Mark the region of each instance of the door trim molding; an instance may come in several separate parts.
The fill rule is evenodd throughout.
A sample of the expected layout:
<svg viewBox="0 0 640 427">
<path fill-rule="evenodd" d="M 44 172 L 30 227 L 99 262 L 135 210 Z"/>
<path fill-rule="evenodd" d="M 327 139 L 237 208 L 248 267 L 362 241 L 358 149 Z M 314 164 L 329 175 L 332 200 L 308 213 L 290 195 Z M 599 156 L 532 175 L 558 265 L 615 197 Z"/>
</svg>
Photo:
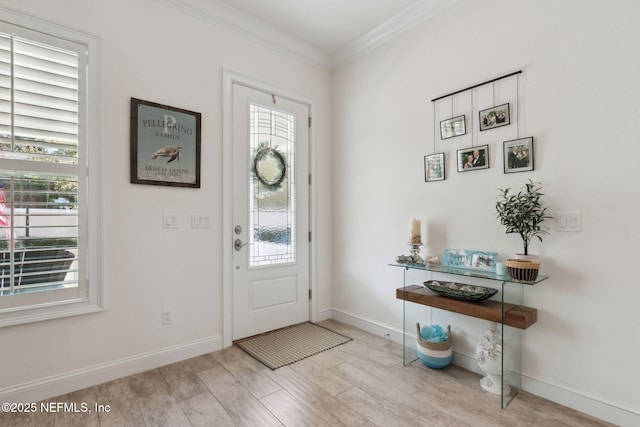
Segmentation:
<svg viewBox="0 0 640 427">
<path fill-rule="evenodd" d="M 233 121 L 233 84 L 239 84 L 257 90 L 273 94 L 308 106 L 310 116 L 314 123 L 315 102 L 311 99 L 263 82 L 254 78 L 223 68 L 223 90 L 222 94 L 223 102 L 222 120 L 223 136 L 222 159 L 222 185 L 223 189 L 222 206 L 222 249 L 223 263 L 222 286 L 222 333 L 223 349 L 232 345 L 233 299 L 233 249 L 232 182 L 233 172 L 232 167 Z M 309 265 L 310 269 L 309 284 L 313 296 L 317 295 L 317 262 L 316 251 L 317 239 L 312 239 L 309 250 L 310 254 Z M 316 185 L 317 179 L 312 179 L 309 191 L 309 226 L 313 236 L 317 236 L 316 229 Z M 316 156 L 315 131 L 313 125 L 309 131 L 309 169 L 311 174 L 315 176 L 316 168 Z M 315 323 L 317 316 L 317 298 L 313 297 L 310 302 L 309 308 L 310 320 Z"/>
</svg>

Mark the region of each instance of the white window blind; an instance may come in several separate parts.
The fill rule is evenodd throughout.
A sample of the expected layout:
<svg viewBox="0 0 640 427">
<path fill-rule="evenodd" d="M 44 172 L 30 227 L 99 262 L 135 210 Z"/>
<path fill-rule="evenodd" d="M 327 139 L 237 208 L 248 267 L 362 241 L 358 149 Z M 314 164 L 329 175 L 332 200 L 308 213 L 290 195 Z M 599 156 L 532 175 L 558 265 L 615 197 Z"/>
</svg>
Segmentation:
<svg viewBox="0 0 640 427">
<path fill-rule="evenodd" d="M 78 135 L 78 111 L 79 59 L 77 51 L 64 50 L 57 47 L 0 33 L 0 132 L 2 157 L 59 162 L 77 163 Z M 17 156 L 6 156 L 12 152 Z"/>
<path fill-rule="evenodd" d="M 19 310 L 32 310 L 39 313 L 37 320 L 41 320 L 44 308 L 91 301 L 94 290 L 89 283 L 88 271 L 91 249 L 88 245 L 90 230 L 90 205 L 88 195 L 91 187 L 87 144 L 88 134 L 88 46 L 83 43 L 0 21 L 0 327 L 7 314 Z"/>
</svg>

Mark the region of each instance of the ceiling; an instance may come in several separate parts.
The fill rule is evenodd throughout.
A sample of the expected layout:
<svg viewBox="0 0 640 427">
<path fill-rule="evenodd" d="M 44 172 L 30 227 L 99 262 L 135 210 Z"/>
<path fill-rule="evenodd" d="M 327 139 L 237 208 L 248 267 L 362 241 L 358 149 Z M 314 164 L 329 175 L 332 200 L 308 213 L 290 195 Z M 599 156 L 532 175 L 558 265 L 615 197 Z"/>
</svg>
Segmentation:
<svg viewBox="0 0 640 427">
<path fill-rule="evenodd" d="M 227 29 L 282 51 L 329 68 L 335 68 L 383 43 L 399 33 L 432 16 L 459 0 L 157 0 L 170 5 L 180 8 L 199 18 L 208 20 Z"/>
<path fill-rule="evenodd" d="M 221 0 L 226 4 L 246 14 L 263 21 L 289 34 L 325 51 L 331 53 L 366 34 L 406 8 L 417 0 Z"/>
</svg>

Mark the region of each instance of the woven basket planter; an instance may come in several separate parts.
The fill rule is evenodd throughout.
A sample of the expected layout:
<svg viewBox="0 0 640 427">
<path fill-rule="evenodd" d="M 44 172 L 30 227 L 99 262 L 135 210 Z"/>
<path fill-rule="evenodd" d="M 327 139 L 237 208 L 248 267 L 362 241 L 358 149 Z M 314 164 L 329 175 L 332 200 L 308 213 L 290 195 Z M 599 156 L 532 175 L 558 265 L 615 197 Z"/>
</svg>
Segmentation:
<svg viewBox="0 0 640 427">
<path fill-rule="evenodd" d="M 533 281 L 537 278 L 540 266 L 540 262 L 527 260 L 507 259 L 505 263 L 510 277 L 513 279 L 521 281 Z"/>
<path fill-rule="evenodd" d="M 425 340 L 421 337 L 421 331 L 420 324 L 416 322 L 417 336 L 417 352 L 418 356 L 425 366 L 438 369 L 446 367 L 450 364 L 452 357 L 451 332 L 450 324 L 447 327 L 448 340 L 444 342 L 433 342 Z"/>
</svg>

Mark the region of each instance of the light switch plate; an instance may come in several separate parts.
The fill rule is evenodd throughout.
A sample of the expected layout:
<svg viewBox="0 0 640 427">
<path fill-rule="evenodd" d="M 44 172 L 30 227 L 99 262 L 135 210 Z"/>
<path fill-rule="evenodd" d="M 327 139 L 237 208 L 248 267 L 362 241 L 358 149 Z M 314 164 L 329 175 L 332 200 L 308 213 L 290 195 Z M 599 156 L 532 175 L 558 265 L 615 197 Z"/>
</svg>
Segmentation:
<svg viewBox="0 0 640 427">
<path fill-rule="evenodd" d="M 556 213 L 555 217 L 556 223 L 556 230 L 566 232 L 581 232 L 582 230 L 581 211 L 574 211 L 572 212 L 560 212 Z"/>
<path fill-rule="evenodd" d="M 211 228 L 211 225 L 210 216 L 206 214 L 195 214 L 195 213 L 191 215 L 192 228 L 196 229 Z"/>
<path fill-rule="evenodd" d="M 170 213 L 164 213 L 163 216 L 163 228 L 168 229 L 176 229 L 180 227 L 179 215 L 178 214 Z"/>
</svg>

